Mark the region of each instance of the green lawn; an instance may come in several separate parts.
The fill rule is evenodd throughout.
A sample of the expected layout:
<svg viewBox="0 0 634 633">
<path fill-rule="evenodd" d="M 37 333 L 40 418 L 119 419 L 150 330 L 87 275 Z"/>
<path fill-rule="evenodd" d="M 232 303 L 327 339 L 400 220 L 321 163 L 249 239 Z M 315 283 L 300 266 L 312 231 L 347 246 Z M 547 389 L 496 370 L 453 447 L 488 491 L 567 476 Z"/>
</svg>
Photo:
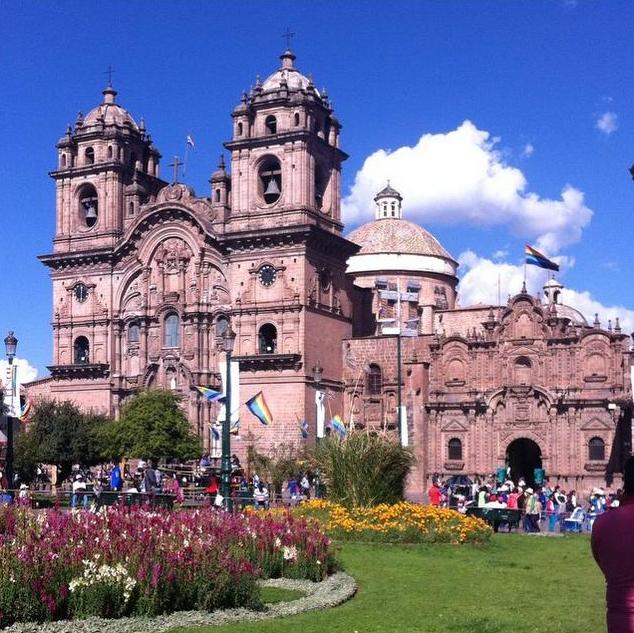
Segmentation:
<svg viewBox="0 0 634 633">
<path fill-rule="evenodd" d="M 260 594 L 263 603 L 267 605 L 283 602 L 292 601 L 303 597 L 307 594 L 301 591 L 274 587 L 262 587 Z"/>
<path fill-rule="evenodd" d="M 605 630 L 603 580 L 591 557 L 588 537 L 548 538 L 498 534 L 485 546 L 417 545 L 411 546 L 348 544 L 342 546 L 339 557 L 348 572 L 358 580 L 360 587 L 356 597 L 338 608 L 283 619 L 202 629 L 178 629 L 179 633 L 278 633 L 296 630 L 306 633 L 338 632 L 353 633 L 395 632 L 405 633 L 598 633 Z"/>
</svg>

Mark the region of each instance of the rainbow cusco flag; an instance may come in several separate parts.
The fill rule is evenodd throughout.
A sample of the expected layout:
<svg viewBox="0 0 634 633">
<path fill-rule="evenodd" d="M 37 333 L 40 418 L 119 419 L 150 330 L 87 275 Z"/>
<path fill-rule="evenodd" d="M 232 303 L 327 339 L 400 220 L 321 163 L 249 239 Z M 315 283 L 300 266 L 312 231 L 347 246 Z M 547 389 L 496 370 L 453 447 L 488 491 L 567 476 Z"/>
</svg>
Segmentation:
<svg viewBox="0 0 634 633">
<path fill-rule="evenodd" d="M 330 426 L 332 430 L 338 434 L 342 438 L 347 435 L 347 430 L 345 425 L 343 421 L 339 415 L 335 415 L 330 422 Z"/>
<path fill-rule="evenodd" d="M 220 392 L 214 390 L 210 388 L 203 386 L 196 386 L 196 388 L 204 397 L 207 401 L 214 402 L 220 402 L 224 401 L 224 395 Z"/>
<path fill-rule="evenodd" d="M 550 260 L 534 248 L 529 245 L 525 245 L 526 264 L 535 265 L 547 269 L 555 271 L 559 271 L 559 266 L 555 261 Z"/>
<path fill-rule="evenodd" d="M 263 393 L 261 391 L 245 403 L 250 412 L 258 418 L 263 425 L 269 425 L 273 420 L 271 413 L 264 399 Z"/>
</svg>

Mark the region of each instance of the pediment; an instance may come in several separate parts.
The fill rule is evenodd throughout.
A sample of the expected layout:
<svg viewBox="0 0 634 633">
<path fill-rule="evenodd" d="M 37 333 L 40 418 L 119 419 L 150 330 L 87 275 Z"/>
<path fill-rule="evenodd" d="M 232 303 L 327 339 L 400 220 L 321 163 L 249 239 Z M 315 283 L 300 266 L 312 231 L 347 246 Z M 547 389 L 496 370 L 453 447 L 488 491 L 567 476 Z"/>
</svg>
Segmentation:
<svg viewBox="0 0 634 633">
<path fill-rule="evenodd" d="M 611 425 L 597 418 L 594 418 L 584 423 L 580 428 L 580 430 L 585 431 L 598 431 L 611 430 Z"/>
<path fill-rule="evenodd" d="M 449 421 L 442 426 L 441 431 L 454 432 L 465 432 L 468 430 L 466 425 L 455 419 Z"/>
</svg>

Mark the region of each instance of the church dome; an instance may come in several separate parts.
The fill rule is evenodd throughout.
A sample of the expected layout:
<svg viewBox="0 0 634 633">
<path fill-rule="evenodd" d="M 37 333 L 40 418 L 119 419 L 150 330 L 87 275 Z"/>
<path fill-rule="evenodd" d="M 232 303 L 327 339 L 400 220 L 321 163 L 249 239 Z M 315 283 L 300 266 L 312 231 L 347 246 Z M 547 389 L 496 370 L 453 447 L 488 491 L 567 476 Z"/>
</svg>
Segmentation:
<svg viewBox="0 0 634 633">
<path fill-rule="evenodd" d="M 432 234 L 417 224 L 400 218 L 385 218 L 365 224 L 350 233 L 346 238 L 362 247 L 358 254 L 376 254 L 381 253 L 422 255 L 440 257 L 448 259 L 453 259 L 450 255 Z"/>
<path fill-rule="evenodd" d="M 346 238 L 359 245 L 361 249 L 348 260 L 348 272 L 357 275 L 363 275 L 393 271 L 408 271 L 416 275 L 431 273 L 448 276 L 454 278 L 457 272 L 458 264 L 433 235 L 416 223 L 403 219 L 402 214 L 402 195 L 387 182 L 387 186 L 378 193 L 374 199 L 376 205 L 375 220 L 361 226 L 350 233 Z"/>
<path fill-rule="evenodd" d="M 315 95 L 320 96 L 320 92 L 315 89 L 311 79 L 302 74 L 294 67 L 293 63 L 296 57 L 288 48 L 280 57 L 282 61 L 282 67 L 271 74 L 261 85 L 262 92 L 276 91 L 282 89 L 286 89 L 292 92 L 305 91 L 313 91 Z"/>
<path fill-rule="evenodd" d="M 557 317 L 561 319 L 568 319 L 575 325 L 587 326 L 589 325 L 586 319 L 580 311 L 570 306 L 562 304 L 552 304 L 551 309 L 555 312 Z"/>
<path fill-rule="evenodd" d="M 138 132 L 139 128 L 137 124 L 127 110 L 115 102 L 117 91 L 109 85 L 103 92 L 104 98 L 103 103 L 90 111 L 83 120 L 83 129 L 96 125 L 115 126 L 121 128 L 130 128 Z"/>
<path fill-rule="evenodd" d="M 561 297 L 563 293 L 564 285 L 553 277 L 546 281 L 543 287 L 544 293 L 550 312 L 555 314 L 557 318 L 570 320 L 574 325 L 588 326 L 588 322 L 581 312 L 570 306 L 560 303 Z"/>
</svg>

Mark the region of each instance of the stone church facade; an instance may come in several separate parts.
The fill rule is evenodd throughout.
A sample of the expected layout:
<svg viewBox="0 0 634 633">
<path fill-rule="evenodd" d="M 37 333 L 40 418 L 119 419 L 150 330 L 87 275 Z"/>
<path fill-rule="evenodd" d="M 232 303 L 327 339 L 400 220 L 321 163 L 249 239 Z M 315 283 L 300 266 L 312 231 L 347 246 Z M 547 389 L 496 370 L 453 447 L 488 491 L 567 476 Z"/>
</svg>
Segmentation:
<svg viewBox="0 0 634 633">
<path fill-rule="evenodd" d="M 178 179 L 178 164 L 169 183 L 159 175 L 160 154 L 145 127 L 116 102 L 117 93 L 110 84 L 103 92 L 103 102 L 77 121 L 58 142 L 58 165 L 51 175 L 56 184 L 56 228 L 52 252 L 39 258 L 49 268 L 53 286 L 53 359 L 49 377 L 30 384 L 28 392 L 72 401 L 116 417 L 124 400 L 141 388 L 162 387 L 182 394 L 185 411 L 207 450 L 216 450 L 209 430 L 218 417 L 218 405 L 203 401 L 194 385 L 222 389 L 222 337 L 229 323 L 237 335 L 233 358 L 239 365 L 240 402 L 263 390 L 275 423 L 265 428 L 242 407 L 235 451 L 245 451 L 248 436 L 263 451 L 281 442 L 301 443 L 300 420 L 309 421 L 309 442 L 314 441 L 316 428 L 314 366 L 324 368 L 319 388 L 327 392 L 327 416 L 339 413 L 356 427 L 396 433 L 399 390 L 409 438 L 419 460 L 409 486 L 413 497 L 420 497 L 434 473 L 475 475 L 509 463 L 515 471 L 543 464 L 547 474 L 582 489 L 618 471 L 630 441 L 631 396 L 629 339 L 617 325 L 602 328 L 559 302 L 560 286 L 552 280 L 542 301 L 522 291 L 503 306 L 457 306 L 457 263 L 429 232 L 403 218 L 402 197 L 390 184 L 375 197 L 376 219 L 344 237 L 340 211 L 342 162 L 348 157 L 340 148 L 340 125 L 326 94 L 295 68 L 295 56 L 287 49 L 277 70 L 246 94 L 232 112 L 229 170 L 222 157 L 211 177 L 209 194 L 201 197 Z"/>
</svg>

